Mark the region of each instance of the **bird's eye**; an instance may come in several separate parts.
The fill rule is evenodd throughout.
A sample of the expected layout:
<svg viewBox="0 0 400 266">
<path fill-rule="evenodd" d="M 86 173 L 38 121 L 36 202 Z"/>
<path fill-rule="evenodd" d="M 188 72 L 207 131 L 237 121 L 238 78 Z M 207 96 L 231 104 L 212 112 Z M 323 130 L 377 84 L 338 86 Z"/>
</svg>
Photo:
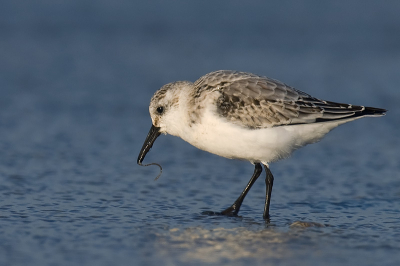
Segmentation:
<svg viewBox="0 0 400 266">
<path fill-rule="evenodd" d="M 164 108 L 162 106 L 158 106 L 160 107 L 156 107 L 158 108 L 156 109 L 159 114 L 162 114 L 164 112 Z"/>
</svg>

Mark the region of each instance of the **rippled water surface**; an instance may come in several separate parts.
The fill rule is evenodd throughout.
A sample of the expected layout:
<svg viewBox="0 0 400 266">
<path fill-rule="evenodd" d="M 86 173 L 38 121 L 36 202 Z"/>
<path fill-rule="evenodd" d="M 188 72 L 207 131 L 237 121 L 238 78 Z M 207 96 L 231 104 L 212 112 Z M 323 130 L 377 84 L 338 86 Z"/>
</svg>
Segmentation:
<svg viewBox="0 0 400 266">
<path fill-rule="evenodd" d="M 249 1 L 192 2 L 74 1 L 42 1 L 31 2 L 7 1 L 0 11 L 0 265 L 346 265 L 399 265 L 400 261 L 400 114 L 398 106 L 400 99 L 400 4 L 395 1 L 352 1 L 344 3 L 335 1 Z M 271 204 L 271 222 L 266 224 L 262 218 L 265 185 L 262 179 L 258 180 L 244 201 L 239 217 L 207 216 L 204 212 L 221 210 L 232 204 L 247 183 L 253 171 L 252 164 L 221 158 L 199 150 L 173 136 L 160 136 L 144 162 L 159 162 L 163 167 L 163 175 L 156 182 L 158 167 L 140 167 L 136 165 L 137 156 L 151 124 L 148 109 L 149 97 L 163 84 L 177 80 L 195 80 L 202 75 L 217 69 L 232 69 L 252 72 L 273 77 L 322 99 L 387 108 L 390 112 L 384 117 L 358 120 L 335 129 L 320 143 L 302 148 L 287 160 L 270 164 L 275 180 Z"/>
</svg>

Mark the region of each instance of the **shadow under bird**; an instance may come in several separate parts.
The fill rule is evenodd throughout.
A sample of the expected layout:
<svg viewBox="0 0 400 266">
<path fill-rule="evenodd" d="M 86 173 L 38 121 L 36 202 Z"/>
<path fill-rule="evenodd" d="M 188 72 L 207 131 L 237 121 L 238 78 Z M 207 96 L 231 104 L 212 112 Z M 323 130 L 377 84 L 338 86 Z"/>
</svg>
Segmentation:
<svg viewBox="0 0 400 266">
<path fill-rule="evenodd" d="M 170 134 L 179 137 L 198 148 L 226 158 L 250 161 L 255 167 L 254 172 L 243 192 L 230 207 L 217 214 L 236 216 L 246 195 L 261 173 L 263 165 L 266 172 L 266 194 L 263 218 L 269 220 L 269 209 L 274 178 L 269 168 L 269 163 L 288 157 L 292 152 L 308 144 L 315 143 L 334 128 L 342 124 L 367 116 L 381 116 L 386 114 L 384 109 L 339 103 L 317 99 L 308 94 L 293 88 L 277 80 L 249 73 L 223 70 L 207 74 L 195 82 L 181 81 L 166 84 L 153 95 L 149 108 L 152 124 L 150 131 L 139 154 L 137 162 L 140 166 L 159 134 Z"/>
</svg>

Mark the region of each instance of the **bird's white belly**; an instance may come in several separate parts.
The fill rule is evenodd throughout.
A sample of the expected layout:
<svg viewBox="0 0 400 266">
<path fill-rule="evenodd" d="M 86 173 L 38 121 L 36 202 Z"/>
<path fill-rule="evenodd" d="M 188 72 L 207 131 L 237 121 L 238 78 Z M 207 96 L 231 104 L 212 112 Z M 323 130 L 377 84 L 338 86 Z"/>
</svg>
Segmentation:
<svg viewBox="0 0 400 266">
<path fill-rule="evenodd" d="M 238 126 L 212 114 L 206 112 L 200 123 L 193 125 L 187 133 L 180 137 L 194 146 L 198 148 L 223 157 L 235 159 L 247 160 L 253 162 L 258 162 L 267 163 L 287 157 L 295 150 L 305 145 L 319 141 L 324 135 L 340 124 L 336 122 L 294 125 L 260 129 L 250 129 Z"/>
</svg>

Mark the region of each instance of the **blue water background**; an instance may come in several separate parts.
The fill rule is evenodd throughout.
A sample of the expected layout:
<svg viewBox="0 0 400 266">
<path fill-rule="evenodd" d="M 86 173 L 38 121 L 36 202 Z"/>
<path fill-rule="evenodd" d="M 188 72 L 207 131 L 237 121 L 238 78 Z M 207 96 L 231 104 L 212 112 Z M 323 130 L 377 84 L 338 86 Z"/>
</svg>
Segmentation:
<svg viewBox="0 0 400 266">
<path fill-rule="evenodd" d="M 357 265 L 400 265 L 400 2 L 363 0 L 332 1 L 127 1 L 40 0 L 36 1 L 2 1 L 0 11 L 0 265 Z M 219 69 L 247 71 L 275 78 L 319 98 L 389 109 L 388 115 L 380 118 L 366 118 L 342 126 L 327 135 L 323 141 L 295 152 L 291 158 L 270 165 L 275 178 L 271 206 L 271 224 L 266 224 L 262 218 L 265 190 L 263 179 L 258 180 L 248 195 L 237 218 L 202 215 L 203 211 L 220 211 L 234 202 L 253 172 L 252 164 L 225 159 L 199 150 L 175 137 L 161 135 L 144 161 L 161 163 L 165 172 L 156 182 L 157 167 L 138 167 L 135 161 L 151 124 L 148 112 L 149 97 L 162 85 L 177 80 L 195 80 L 204 74 Z"/>
</svg>

